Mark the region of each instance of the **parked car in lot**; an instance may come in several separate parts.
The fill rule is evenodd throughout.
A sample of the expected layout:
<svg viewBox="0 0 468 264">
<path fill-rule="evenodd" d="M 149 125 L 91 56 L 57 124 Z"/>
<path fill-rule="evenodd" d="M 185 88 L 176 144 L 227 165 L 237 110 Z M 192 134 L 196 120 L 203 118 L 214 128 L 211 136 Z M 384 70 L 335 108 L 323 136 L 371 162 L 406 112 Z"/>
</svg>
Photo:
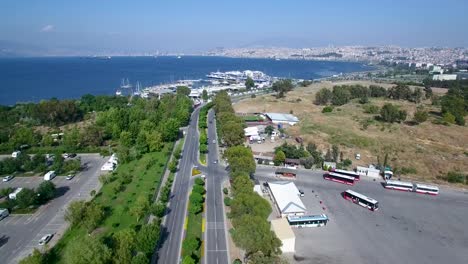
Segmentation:
<svg viewBox="0 0 468 264">
<path fill-rule="evenodd" d="M 70 175 L 66 176 L 66 180 L 70 180 L 74 178 L 76 176 L 73 174 L 68 174 Z"/>
<path fill-rule="evenodd" d="M 3 179 L 3 182 L 7 182 L 14 178 L 14 176 L 12 175 L 7 175 L 9 176 L 5 176 Z"/>
<path fill-rule="evenodd" d="M 300 190 L 299 189 L 299 193 L 300 197 L 304 197 L 305 193 L 304 195 L 304 191 Z"/>
<path fill-rule="evenodd" d="M 46 244 L 52 239 L 53 235 L 54 234 L 48 234 L 44 236 L 39 240 L 39 245 L 44 245 Z"/>
<path fill-rule="evenodd" d="M 65 153 L 61 155 L 63 156 L 62 157 L 66 159 L 71 158 L 73 158 L 77 156 L 77 154 L 75 153 Z"/>
</svg>

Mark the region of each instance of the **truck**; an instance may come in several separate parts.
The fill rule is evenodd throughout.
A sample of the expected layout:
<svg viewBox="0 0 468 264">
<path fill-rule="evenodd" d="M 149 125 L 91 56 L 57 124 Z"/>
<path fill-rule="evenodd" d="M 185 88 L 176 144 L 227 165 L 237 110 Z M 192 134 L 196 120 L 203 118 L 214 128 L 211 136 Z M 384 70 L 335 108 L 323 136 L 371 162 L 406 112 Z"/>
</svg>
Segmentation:
<svg viewBox="0 0 468 264">
<path fill-rule="evenodd" d="M 13 192 L 9 194 L 9 199 L 11 200 L 15 200 L 17 195 L 21 192 L 23 188 L 16 188 Z"/>
<path fill-rule="evenodd" d="M 9 215 L 9 213 L 8 209 L 0 208 L 0 220 L 1 220 Z"/>
<path fill-rule="evenodd" d="M 54 179 L 56 175 L 55 171 L 50 171 L 48 172 L 44 175 L 44 179 L 45 181 L 49 181 L 53 179 L 53 177 Z"/>
</svg>

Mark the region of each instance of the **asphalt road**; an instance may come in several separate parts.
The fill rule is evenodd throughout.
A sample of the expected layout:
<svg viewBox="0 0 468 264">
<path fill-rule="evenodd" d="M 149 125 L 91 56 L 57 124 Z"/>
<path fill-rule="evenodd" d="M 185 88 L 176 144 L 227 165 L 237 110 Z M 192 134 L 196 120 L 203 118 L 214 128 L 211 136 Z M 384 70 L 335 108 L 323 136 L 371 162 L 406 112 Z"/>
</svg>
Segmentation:
<svg viewBox="0 0 468 264">
<path fill-rule="evenodd" d="M 41 248 L 38 244 L 39 239 L 46 234 L 53 233 L 62 232 L 66 224 L 63 217 L 66 208 L 71 201 L 88 198 L 91 190 L 96 188 L 99 184 L 98 177 L 101 173 L 100 169 L 106 159 L 97 154 L 85 154 L 80 156 L 85 169 L 76 175 L 74 179 L 68 181 L 63 177 L 56 177 L 51 181 L 56 184 L 59 196 L 40 208 L 34 215 L 11 215 L 0 221 L 0 249 L 1 263 L 17 263 L 21 259 L 31 253 L 34 248 Z M 0 188 L 4 188 L 8 186 L 33 188 L 38 186 L 43 181 L 41 177 L 17 177 L 8 182 L 4 182 L 0 183 Z M 58 237 L 54 237 L 49 243 L 54 244 Z"/>
<path fill-rule="evenodd" d="M 198 146 L 199 146 L 197 122 L 200 108 L 197 108 L 192 114 L 190 122 L 186 134 L 185 144 L 179 165 L 179 169 L 176 175 L 166 217 L 165 224 L 162 229 L 161 247 L 158 250 L 156 258 L 152 259 L 152 263 L 170 264 L 172 263 L 180 263 L 181 247 L 184 221 L 187 210 L 187 201 L 191 177 L 191 172 L 193 165 L 198 164 Z"/>
<path fill-rule="evenodd" d="M 468 233 L 466 229 L 466 219 L 468 219 L 468 194 L 441 187 L 439 196 L 431 196 L 383 189 L 379 180 L 375 181 L 365 178 L 354 186 L 350 186 L 324 180 L 321 172 L 299 171 L 298 176 L 295 182 L 298 188 L 305 191 L 305 196 L 301 199 L 308 208 L 316 207 L 317 200 L 321 200 L 331 221 L 326 227 L 294 229 L 296 236 L 296 255 L 294 260 L 291 256 L 291 263 L 412 263 L 468 263 Z M 347 189 L 351 189 L 364 194 L 379 201 L 380 207 L 378 211 L 373 212 L 343 199 L 339 194 Z M 275 179 L 273 168 L 257 167 L 256 178 L 262 181 Z M 323 212 L 308 212 L 314 214 Z"/>
<path fill-rule="evenodd" d="M 223 204 L 222 187 L 222 182 L 228 177 L 227 173 L 223 167 L 219 165 L 219 161 L 215 164 L 214 162 L 219 160 L 218 153 L 218 141 L 216 135 L 216 121 L 214 117 L 214 111 L 210 110 L 208 116 L 208 120 L 213 120 L 212 123 L 208 122 L 208 136 L 209 140 L 207 172 L 206 181 L 207 179 L 206 209 L 206 232 L 205 236 L 206 240 L 205 247 L 205 263 L 210 264 L 229 264 L 229 259 L 227 250 L 227 242 L 225 221 L 224 216 L 225 216 Z M 216 143 L 212 143 L 214 139 Z"/>
</svg>

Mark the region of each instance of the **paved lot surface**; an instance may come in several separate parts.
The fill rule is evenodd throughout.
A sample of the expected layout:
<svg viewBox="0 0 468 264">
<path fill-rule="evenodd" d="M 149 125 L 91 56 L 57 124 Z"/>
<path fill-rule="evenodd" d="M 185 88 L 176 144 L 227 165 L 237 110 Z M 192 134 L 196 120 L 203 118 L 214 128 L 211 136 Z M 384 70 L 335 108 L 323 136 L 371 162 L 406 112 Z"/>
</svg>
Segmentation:
<svg viewBox="0 0 468 264">
<path fill-rule="evenodd" d="M 208 132 L 209 144 L 207 178 L 206 209 L 206 232 L 205 255 L 205 263 L 209 264 L 214 263 L 218 264 L 229 263 L 229 260 L 227 252 L 227 245 L 226 228 L 224 216 L 225 216 L 223 204 L 222 187 L 222 183 L 228 176 L 226 170 L 218 163 L 214 164 L 213 162 L 219 159 L 217 148 L 217 140 L 214 145 L 211 141 L 217 139 L 215 126 L 214 113 L 213 111 L 209 111 L 208 120 L 213 120 L 213 122 L 208 124 L 209 125 Z"/>
<path fill-rule="evenodd" d="M 383 188 L 379 180 L 375 181 L 365 178 L 352 187 L 329 181 L 323 180 L 321 172 L 308 172 L 300 171 L 295 181 L 298 188 L 305 191 L 305 195 L 302 199 L 307 208 L 317 208 L 317 200 L 321 200 L 326 209 L 325 213 L 331 218 L 327 227 L 294 229 L 296 236 L 296 256 L 289 256 L 292 263 L 444 263 L 468 263 L 468 233 L 466 229 L 466 219 L 468 219 L 468 194 L 442 188 L 439 196 L 432 196 L 388 190 Z M 343 199 L 339 194 L 347 189 L 351 189 L 364 194 L 379 201 L 380 207 L 379 211 L 373 212 Z M 269 180 L 275 177 L 272 168 L 257 167 L 256 177 L 260 180 Z M 321 212 L 308 212 L 313 214 L 323 212 L 323 208 Z"/>
<path fill-rule="evenodd" d="M 0 263 L 16 263 L 22 258 L 30 254 L 35 247 L 40 248 L 38 242 L 43 235 L 51 233 L 56 234 L 50 243 L 55 243 L 57 239 L 63 232 L 66 226 L 63 215 L 68 204 L 74 200 L 89 199 L 91 189 L 97 189 L 99 185 L 98 177 L 101 173 L 100 168 L 107 159 L 94 154 L 84 154 L 80 156 L 85 169 L 69 181 L 62 177 L 57 177 L 52 180 L 56 185 L 60 196 L 38 209 L 34 215 L 11 215 L 0 221 Z M 43 181 L 41 177 L 18 177 L 6 183 L 0 183 L 0 189 L 7 186 L 16 187 L 36 188 Z"/>
<path fill-rule="evenodd" d="M 183 233 L 183 227 L 185 216 L 187 212 L 187 200 L 190 183 L 191 172 L 193 165 L 198 164 L 198 148 L 199 142 L 198 138 L 197 125 L 199 111 L 198 107 L 192 114 L 191 120 L 187 132 L 182 155 L 179 165 L 179 170 L 176 175 L 167 211 L 165 223 L 161 231 L 161 245 L 156 257 L 152 259 L 151 263 L 174 264 L 179 263 L 181 252 L 181 244 Z"/>
</svg>

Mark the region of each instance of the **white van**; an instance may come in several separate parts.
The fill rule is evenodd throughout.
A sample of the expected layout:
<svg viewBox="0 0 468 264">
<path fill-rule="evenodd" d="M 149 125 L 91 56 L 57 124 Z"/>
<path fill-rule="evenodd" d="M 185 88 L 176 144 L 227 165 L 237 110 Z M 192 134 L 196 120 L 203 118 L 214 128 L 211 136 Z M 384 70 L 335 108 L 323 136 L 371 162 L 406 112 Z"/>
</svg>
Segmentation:
<svg viewBox="0 0 468 264">
<path fill-rule="evenodd" d="M 14 151 L 11 155 L 12 158 L 17 158 L 21 153 L 21 151 Z"/>
<path fill-rule="evenodd" d="M 46 181 L 53 180 L 51 179 L 55 178 L 56 174 L 55 171 L 51 171 L 47 172 L 44 176 L 44 180 Z"/>
<path fill-rule="evenodd" d="M 1 220 L 9 215 L 9 213 L 8 209 L 6 209 L 0 208 L 0 220 Z"/>
</svg>

